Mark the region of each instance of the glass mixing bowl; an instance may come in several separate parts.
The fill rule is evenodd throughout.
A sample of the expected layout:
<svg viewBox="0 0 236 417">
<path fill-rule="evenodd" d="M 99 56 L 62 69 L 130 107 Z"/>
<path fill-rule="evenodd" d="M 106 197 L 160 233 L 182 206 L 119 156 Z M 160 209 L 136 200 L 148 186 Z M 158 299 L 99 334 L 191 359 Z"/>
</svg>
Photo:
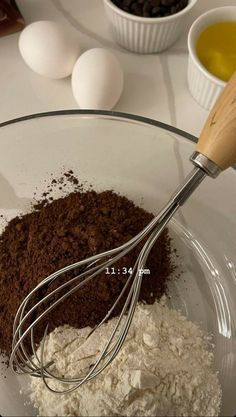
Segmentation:
<svg viewBox="0 0 236 417">
<path fill-rule="evenodd" d="M 194 137 L 174 128 L 149 119 L 111 112 L 78 111 L 74 110 L 40 114 L 21 118 L 0 125 L 0 211 L 8 220 L 20 213 L 27 211 L 36 191 L 41 196 L 46 182 L 66 169 L 72 169 L 82 182 L 92 186 L 97 190 L 112 189 L 126 196 L 134 202 L 155 214 L 166 202 L 172 193 L 192 167 L 189 158 L 194 149 Z M 169 289 L 171 296 L 170 305 L 182 311 L 190 320 L 200 323 L 202 328 L 213 335 L 215 346 L 215 367 L 218 371 L 223 391 L 222 415 L 233 416 L 236 411 L 235 385 L 236 381 L 236 272 L 235 263 L 236 245 L 235 232 L 236 172 L 230 168 L 216 179 L 206 179 L 186 204 L 175 216 L 169 227 L 173 243 L 179 253 L 181 277 L 170 284 Z M 21 386 L 25 383 L 23 378 L 17 378 L 8 370 L 4 378 L 2 369 L 0 379 L 0 413 L 4 415 L 36 415 L 36 411 L 26 404 L 26 398 L 19 393 Z M 57 190 L 55 197 L 62 196 L 64 191 Z"/>
</svg>

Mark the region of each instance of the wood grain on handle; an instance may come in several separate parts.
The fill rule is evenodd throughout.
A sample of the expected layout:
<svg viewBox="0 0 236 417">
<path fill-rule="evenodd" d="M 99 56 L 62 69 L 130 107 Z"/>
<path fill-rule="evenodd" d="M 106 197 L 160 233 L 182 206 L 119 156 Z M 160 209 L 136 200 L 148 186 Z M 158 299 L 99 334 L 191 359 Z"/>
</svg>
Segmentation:
<svg viewBox="0 0 236 417">
<path fill-rule="evenodd" d="M 236 163 L 236 71 L 221 94 L 209 115 L 201 134 L 195 150 L 206 156 L 216 164 L 223 170 Z"/>
</svg>

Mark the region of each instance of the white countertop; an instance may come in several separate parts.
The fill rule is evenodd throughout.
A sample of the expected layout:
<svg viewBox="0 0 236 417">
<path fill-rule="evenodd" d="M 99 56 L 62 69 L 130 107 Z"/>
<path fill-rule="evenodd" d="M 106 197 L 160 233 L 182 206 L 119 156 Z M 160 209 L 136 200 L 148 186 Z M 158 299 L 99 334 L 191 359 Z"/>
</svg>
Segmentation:
<svg viewBox="0 0 236 417">
<path fill-rule="evenodd" d="M 186 80 L 188 56 L 187 47 L 187 34 L 191 24 L 199 15 L 211 8 L 228 5 L 235 5 L 235 0 L 200 0 L 190 14 L 181 37 L 174 46 L 162 54 L 144 55 L 134 54 L 119 47 L 113 40 L 108 21 L 105 15 L 102 0 L 17 0 L 18 5 L 24 17 L 27 24 L 39 20 L 51 19 L 72 27 L 78 38 L 82 51 L 95 47 L 103 47 L 111 49 L 120 61 L 125 73 L 125 84 L 123 93 L 119 101 L 113 110 L 145 116 L 173 125 L 197 136 L 201 129 L 208 113 L 197 104 L 189 93 Z M 18 43 L 19 33 L 0 38 L 0 122 L 28 114 L 63 109 L 76 109 L 77 105 L 73 97 L 69 78 L 61 80 L 50 80 L 33 73 L 22 60 L 18 50 Z"/>
</svg>

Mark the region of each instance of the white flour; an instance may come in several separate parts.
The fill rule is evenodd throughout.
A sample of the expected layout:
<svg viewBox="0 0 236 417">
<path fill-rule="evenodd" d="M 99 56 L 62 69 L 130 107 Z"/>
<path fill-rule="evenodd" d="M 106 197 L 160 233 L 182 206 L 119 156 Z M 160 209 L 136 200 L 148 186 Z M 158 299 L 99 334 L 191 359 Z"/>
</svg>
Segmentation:
<svg viewBox="0 0 236 417">
<path fill-rule="evenodd" d="M 31 377 L 31 400 L 38 409 L 41 416 L 193 416 L 218 416 L 221 398 L 221 391 L 217 375 L 212 369 L 213 355 L 210 351 L 210 340 L 196 325 L 189 321 L 178 312 L 170 309 L 162 303 L 157 303 L 151 306 L 138 304 L 131 328 L 123 348 L 111 365 L 97 378 L 83 385 L 73 393 L 59 396 L 48 391 L 40 379 Z M 86 341 L 82 342 L 89 330 L 88 328 L 79 330 L 66 326 L 58 328 L 48 336 L 45 344 L 46 354 L 56 362 L 51 368 L 59 375 L 77 376 L 82 367 L 88 365 L 87 361 L 78 361 L 83 351 L 86 356 L 95 354 L 102 347 L 113 327 L 116 319 L 112 319 L 109 323 L 105 324 Z M 50 381 L 50 386 L 60 389 L 69 387 L 55 381 Z M 93 362 L 90 356 L 89 363 Z"/>
</svg>

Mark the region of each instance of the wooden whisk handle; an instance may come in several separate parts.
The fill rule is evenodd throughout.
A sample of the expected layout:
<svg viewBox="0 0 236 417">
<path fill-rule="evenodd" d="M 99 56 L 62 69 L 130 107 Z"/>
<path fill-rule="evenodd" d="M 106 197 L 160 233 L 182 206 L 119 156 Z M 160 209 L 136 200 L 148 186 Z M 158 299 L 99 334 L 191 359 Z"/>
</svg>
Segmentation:
<svg viewBox="0 0 236 417">
<path fill-rule="evenodd" d="M 196 147 L 196 151 L 206 156 L 210 160 L 214 162 L 222 171 L 236 163 L 236 71 L 224 89 L 210 113 L 203 129 Z"/>
</svg>

